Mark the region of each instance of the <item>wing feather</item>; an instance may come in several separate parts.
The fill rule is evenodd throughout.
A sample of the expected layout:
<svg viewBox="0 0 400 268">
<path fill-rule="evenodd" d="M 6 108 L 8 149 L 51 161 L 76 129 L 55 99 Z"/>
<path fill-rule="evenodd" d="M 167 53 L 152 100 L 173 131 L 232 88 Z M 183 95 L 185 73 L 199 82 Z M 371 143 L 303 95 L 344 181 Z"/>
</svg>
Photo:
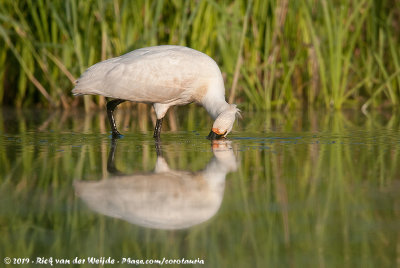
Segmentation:
<svg viewBox="0 0 400 268">
<path fill-rule="evenodd" d="M 96 64 L 89 68 L 77 81 L 73 94 L 97 94 L 109 97 L 125 99 L 138 102 L 163 103 L 173 102 L 182 99 L 189 100 L 191 95 L 196 88 L 203 86 L 206 80 L 215 75 L 215 62 L 205 54 L 189 48 L 174 46 L 159 46 L 154 47 L 139 49 L 118 57 L 107 60 Z"/>
</svg>

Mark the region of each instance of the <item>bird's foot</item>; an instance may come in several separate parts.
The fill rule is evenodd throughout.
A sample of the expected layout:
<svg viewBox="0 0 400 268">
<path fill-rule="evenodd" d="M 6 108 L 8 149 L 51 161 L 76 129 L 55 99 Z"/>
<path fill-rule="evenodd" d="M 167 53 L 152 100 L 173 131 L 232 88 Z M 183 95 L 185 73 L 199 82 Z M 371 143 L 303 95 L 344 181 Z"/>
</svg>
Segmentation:
<svg viewBox="0 0 400 268">
<path fill-rule="evenodd" d="M 115 139 L 121 138 L 124 136 L 122 134 L 117 131 L 113 131 L 112 134 L 112 138 Z"/>
</svg>

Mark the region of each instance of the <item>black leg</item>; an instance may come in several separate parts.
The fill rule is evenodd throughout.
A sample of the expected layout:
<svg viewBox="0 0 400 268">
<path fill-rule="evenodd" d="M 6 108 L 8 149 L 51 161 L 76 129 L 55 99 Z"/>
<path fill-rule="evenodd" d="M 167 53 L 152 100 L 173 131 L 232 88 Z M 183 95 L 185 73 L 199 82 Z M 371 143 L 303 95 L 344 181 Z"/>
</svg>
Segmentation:
<svg viewBox="0 0 400 268">
<path fill-rule="evenodd" d="M 162 157 L 162 152 L 161 141 L 160 139 L 156 139 L 155 144 L 155 146 L 157 157 Z"/>
<path fill-rule="evenodd" d="M 117 145 L 117 140 L 116 138 L 112 138 L 111 147 L 108 157 L 107 165 L 107 169 L 109 173 L 116 175 L 123 175 L 115 166 L 115 153 Z"/>
<path fill-rule="evenodd" d="M 113 112 L 116 107 L 117 106 L 122 103 L 126 101 L 121 99 L 120 99 L 117 99 L 107 102 L 107 113 L 109 121 L 111 126 L 112 132 L 112 137 L 115 138 L 120 137 L 121 135 L 118 131 L 116 126 L 113 114 Z"/>
<path fill-rule="evenodd" d="M 157 119 L 155 128 L 153 137 L 157 140 L 161 139 L 160 138 L 160 135 L 161 131 L 163 118 L 159 119 Z"/>
</svg>

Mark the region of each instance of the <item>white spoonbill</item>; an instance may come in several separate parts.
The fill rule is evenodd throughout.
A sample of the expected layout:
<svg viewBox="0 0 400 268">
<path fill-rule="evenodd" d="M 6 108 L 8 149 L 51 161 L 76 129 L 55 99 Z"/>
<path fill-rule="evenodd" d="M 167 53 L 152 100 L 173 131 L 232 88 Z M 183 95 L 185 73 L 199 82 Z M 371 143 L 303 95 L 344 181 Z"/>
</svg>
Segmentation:
<svg viewBox="0 0 400 268">
<path fill-rule="evenodd" d="M 214 120 L 211 132 L 208 136 L 209 139 L 217 139 L 226 136 L 231 130 L 236 117 L 239 111 L 234 104 L 228 104 L 225 100 L 225 90 L 221 72 L 215 61 L 205 54 L 187 47 L 166 45 L 164 46 L 156 46 L 138 49 L 123 55 L 100 62 L 88 68 L 76 82 L 76 87 L 71 91 L 75 95 L 100 95 L 115 99 L 107 102 L 107 112 L 112 131 L 113 138 L 120 136 L 115 123 L 113 112 L 117 105 L 125 101 L 151 103 L 155 109 L 157 120 L 154 132 L 154 138 L 159 139 L 161 130 L 162 121 L 167 111 L 171 106 L 188 104 L 194 102 L 203 106 Z"/>
<path fill-rule="evenodd" d="M 194 172 L 170 169 L 166 161 L 162 156 L 158 154 L 155 170 L 147 173 L 141 172 L 134 174 L 122 174 L 115 166 L 114 158 L 116 147 L 116 139 L 113 138 L 107 168 L 111 176 L 107 179 L 96 181 L 74 181 L 74 187 L 78 196 L 93 210 L 108 216 L 122 219 L 144 227 L 160 229 L 183 229 L 199 224 L 208 220 L 216 214 L 222 203 L 225 187 L 225 178 L 228 173 L 237 170 L 236 159 L 229 141 L 213 141 L 212 148 L 214 156 L 203 171 Z"/>
</svg>

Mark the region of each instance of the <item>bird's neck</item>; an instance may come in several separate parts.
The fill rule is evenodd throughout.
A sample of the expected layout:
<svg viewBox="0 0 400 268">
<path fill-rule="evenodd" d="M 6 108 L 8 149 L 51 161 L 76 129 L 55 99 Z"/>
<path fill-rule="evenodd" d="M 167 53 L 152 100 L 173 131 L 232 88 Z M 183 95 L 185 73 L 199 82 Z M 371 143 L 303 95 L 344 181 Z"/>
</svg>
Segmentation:
<svg viewBox="0 0 400 268">
<path fill-rule="evenodd" d="M 210 97 L 204 102 L 203 103 L 204 108 L 207 110 L 210 115 L 214 120 L 222 113 L 229 108 L 229 104 L 226 102 L 224 98 L 214 98 Z"/>
</svg>

